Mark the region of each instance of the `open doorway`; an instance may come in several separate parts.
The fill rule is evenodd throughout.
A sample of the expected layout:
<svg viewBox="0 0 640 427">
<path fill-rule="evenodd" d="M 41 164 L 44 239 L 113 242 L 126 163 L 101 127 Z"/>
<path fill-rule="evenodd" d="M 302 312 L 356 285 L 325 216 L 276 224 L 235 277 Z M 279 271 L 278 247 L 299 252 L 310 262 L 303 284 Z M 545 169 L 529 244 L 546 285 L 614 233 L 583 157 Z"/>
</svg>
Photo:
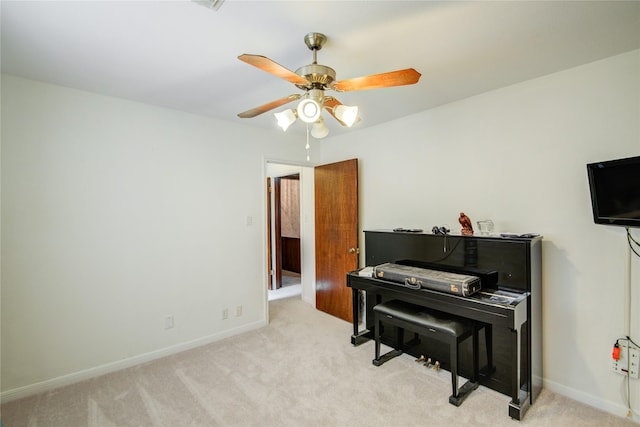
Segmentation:
<svg viewBox="0 0 640 427">
<path fill-rule="evenodd" d="M 266 199 L 267 219 L 267 285 L 268 301 L 284 297 L 297 297 L 315 306 L 315 238 L 313 200 L 313 167 L 278 163 L 267 161 L 265 169 L 267 188 Z"/>
</svg>

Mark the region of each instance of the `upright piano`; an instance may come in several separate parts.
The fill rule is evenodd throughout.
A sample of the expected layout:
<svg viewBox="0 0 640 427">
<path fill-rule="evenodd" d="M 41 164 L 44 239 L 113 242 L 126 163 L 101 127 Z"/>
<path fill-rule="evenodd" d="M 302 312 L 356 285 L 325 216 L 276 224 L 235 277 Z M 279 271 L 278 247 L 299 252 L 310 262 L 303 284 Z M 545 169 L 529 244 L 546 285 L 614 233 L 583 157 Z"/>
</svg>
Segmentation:
<svg viewBox="0 0 640 427">
<path fill-rule="evenodd" d="M 353 326 L 352 345 L 358 345 L 372 339 L 374 334 L 373 307 L 377 304 L 394 299 L 406 301 L 429 308 L 476 320 L 485 326 L 484 340 L 481 344 L 480 384 L 512 397 L 508 407 L 509 416 L 520 421 L 541 390 L 542 381 L 541 298 L 541 237 L 513 237 L 444 235 L 380 230 L 382 231 L 365 231 L 365 259 L 367 267 L 390 262 L 474 275 L 486 273 L 493 280 L 486 280 L 481 291 L 467 297 L 426 289 L 413 289 L 394 283 L 364 275 L 358 271 L 347 273 L 347 285 L 352 288 L 353 304 Z M 412 352 L 416 357 L 424 351 L 431 352 L 442 361 L 449 360 L 447 347 L 427 342 L 423 343 L 428 349 L 417 347 Z M 461 348 L 459 372 L 463 375 L 471 371 L 471 345 Z M 490 356 L 486 356 L 489 347 L 493 363 L 488 363 Z"/>
</svg>

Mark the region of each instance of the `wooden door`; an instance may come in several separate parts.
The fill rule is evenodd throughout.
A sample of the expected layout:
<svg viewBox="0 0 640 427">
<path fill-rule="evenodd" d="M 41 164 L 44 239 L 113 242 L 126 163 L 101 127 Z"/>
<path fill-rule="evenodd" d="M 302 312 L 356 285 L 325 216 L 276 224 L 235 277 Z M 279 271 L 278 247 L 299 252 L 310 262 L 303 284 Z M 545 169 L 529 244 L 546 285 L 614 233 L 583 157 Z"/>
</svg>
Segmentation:
<svg viewBox="0 0 640 427">
<path fill-rule="evenodd" d="M 358 269 L 358 181 L 357 158 L 345 161 L 316 167 L 314 176 L 315 196 L 316 283 L 316 307 L 320 310 L 352 323 L 352 302 L 351 289 L 346 286 L 346 273 Z"/>
</svg>

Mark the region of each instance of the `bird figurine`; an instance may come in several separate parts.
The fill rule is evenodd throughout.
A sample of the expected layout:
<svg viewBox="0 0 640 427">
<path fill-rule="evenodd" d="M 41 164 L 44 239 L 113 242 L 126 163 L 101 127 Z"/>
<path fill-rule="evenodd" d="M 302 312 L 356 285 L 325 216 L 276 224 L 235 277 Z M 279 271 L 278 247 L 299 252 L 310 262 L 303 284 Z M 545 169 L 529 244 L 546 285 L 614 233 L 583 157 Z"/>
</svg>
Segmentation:
<svg viewBox="0 0 640 427">
<path fill-rule="evenodd" d="M 460 212 L 459 221 L 462 227 L 461 232 L 462 235 L 473 235 L 474 233 L 471 221 L 469 217 L 462 212 Z"/>
</svg>

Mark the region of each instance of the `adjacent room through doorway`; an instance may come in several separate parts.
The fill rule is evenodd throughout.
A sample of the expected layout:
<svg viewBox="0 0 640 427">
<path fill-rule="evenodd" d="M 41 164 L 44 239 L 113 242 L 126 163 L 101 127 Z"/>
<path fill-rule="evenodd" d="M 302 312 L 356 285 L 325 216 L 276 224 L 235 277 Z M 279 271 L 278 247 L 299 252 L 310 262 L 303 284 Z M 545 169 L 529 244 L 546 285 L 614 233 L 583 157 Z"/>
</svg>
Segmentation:
<svg viewBox="0 0 640 427">
<path fill-rule="evenodd" d="M 301 206 L 300 167 L 285 165 L 268 164 L 267 191 L 268 249 L 268 300 L 272 300 L 293 297 L 301 297 L 302 293 L 301 221 Z"/>
<path fill-rule="evenodd" d="M 302 294 L 301 271 L 300 220 L 300 173 L 274 178 L 272 183 L 273 201 L 273 212 L 274 224 L 272 236 L 274 240 L 275 276 L 272 281 L 269 293 L 269 300 L 298 296 Z"/>
</svg>

